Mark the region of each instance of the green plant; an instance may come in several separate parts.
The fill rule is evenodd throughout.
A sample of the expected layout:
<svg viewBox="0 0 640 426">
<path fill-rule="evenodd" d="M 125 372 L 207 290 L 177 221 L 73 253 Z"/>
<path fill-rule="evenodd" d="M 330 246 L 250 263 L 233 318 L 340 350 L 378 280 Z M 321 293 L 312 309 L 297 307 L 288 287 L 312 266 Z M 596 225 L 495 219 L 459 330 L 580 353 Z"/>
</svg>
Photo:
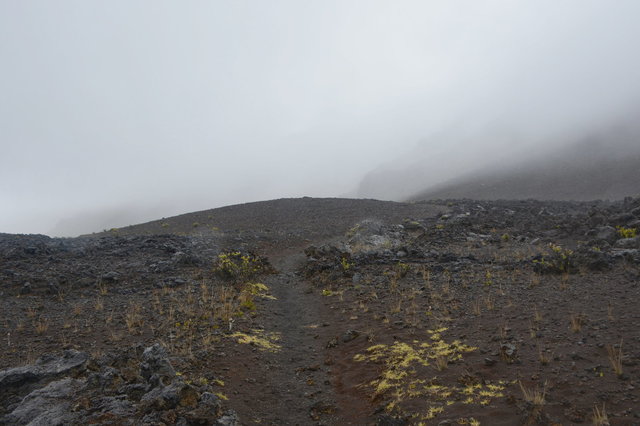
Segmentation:
<svg viewBox="0 0 640 426">
<path fill-rule="evenodd" d="M 344 255 L 340 260 L 343 271 L 346 272 L 354 266 L 354 264 L 349 262 L 347 258 Z"/>
<path fill-rule="evenodd" d="M 618 235 L 622 237 L 623 238 L 632 238 L 636 237 L 637 233 L 637 228 L 626 228 L 622 226 L 616 226 Z"/>
<path fill-rule="evenodd" d="M 493 284 L 492 275 L 490 271 L 488 269 L 485 274 L 485 278 L 484 285 L 486 286 L 490 286 Z"/>
<path fill-rule="evenodd" d="M 264 271 L 264 267 L 261 261 L 253 255 L 236 252 L 228 252 L 219 254 L 216 264 L 214 267 L 214 273 L 224 279 L 238 283 L 243 283 L 248 281 L 256 275 Z"/>
<path fill-rule="evenodd" d="M 548 245 L 550 250 L 546 255 L 538 256 L 533 259 L 534 269 L 536 272 L 543 273 L 570 273 L 573 269 L 573 251 L 569 249 L 565 249 L 558 245 L 552 243 Z"/>
<path fill-rule="evenodd" d="M 242 302 L 241 301 L 240 307 L 248 311 L 255 311 L 257 308 L 255 303 L 253 299 L 247 299 Z"/>
<path fill-rule="evenodd" d="M 357 234 L 361 227 L 361 225 L 360 224 L 356 224 L 355 226 L 348 230 L 347 235 L 346 233 L 347 238 L 352 238 Z"/>
<path fill-rule="evenodd" d="M 395 267 L 395 270 L 399 277 L 402 278 L 406 276 L 410 269 L 410 266 L 407 264 L 402 262 L 398 262 Z"/>
</svg>

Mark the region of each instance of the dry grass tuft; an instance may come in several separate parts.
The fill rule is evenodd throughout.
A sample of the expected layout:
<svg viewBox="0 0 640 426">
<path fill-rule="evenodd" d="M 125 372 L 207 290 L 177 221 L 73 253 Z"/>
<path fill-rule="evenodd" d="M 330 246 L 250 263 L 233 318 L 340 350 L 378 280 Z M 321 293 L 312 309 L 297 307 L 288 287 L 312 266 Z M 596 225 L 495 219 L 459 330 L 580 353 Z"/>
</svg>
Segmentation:
<svg viewBox="0 0 640 426">
<path fill-rule="evenodd" d="M 530 336 L 533 340 L 534 339 L 538 337 L 539 330 L 539 327 L 537 323 L 529 321 L 529 328 Z"/>
<path fill-rule="evenodd" d="M 481 311 L 482 301 L 480 300 L 476 300 L 472 302 L 472 308 L 473 314 L 479 316 L 481 315 Z"/>
<path fill-rule="evenodd" d="M 49 326 L 49 320 L 45 317 L 39 317 L 34 323 L 34 327 L 37 334 L 39 335 L 43 334 L 48 330 Z"/>
<path fill-rule="evenodd" d="M 106 296 L 108 293 L 108 288 L 105 283 L 101 280 L 98 284 L 98 291 L 101 296 Z"/>
<path fill-rule="evenodd" d="M 598 406 L 594 406 L 593 411 L 592 424 L 595 426 L 609 426 L 610 424 L 606 411 L 605 406 L 604 402 L 602 406 L 602 410 L 601 412 Z"/>
<path fill-rule="evenodd" d="M 618 377 L 622 376 L 623 372 L 622 363 L 623 354 L 622 353 L 622 339 L 617 349 L 612 345 L 607 345 L 608 358 L 613 369 L 615 373 Z"/>
<path fill-rule="evenodd" d="M 495 302 L 492 296 L 491 295 L 487 295 L 484 300 L 485 304 L 486 307 L 488 311 L 493 311 L 495 308 Z"/>
<path fill-rule="evenodd" d="M 553 354 L 548 354 L 541 348 L 543 347 L 539 347 L 538 350 L 538 358 L 541 365 L 548 365 L 553 357 Z"/>
<path fill-rule="evenodd" d="M 519 385 L 522 391 L 524 400 L 530 403 L 535 406 L 539 407 L 544 405 L 546 401 L 545 402 L 547 382 L 544 382 L 542 389 L 537 387 L 533 388 L 526 388 L 519 380 Z"/>
<path fill-rule="evenodd" d="M 607 312 L 607 316 L 609 321 L 614 321 L 615 319 L 613 312 L 614 310 L 613 305 L 610 300 L 608 303 Z"/>
<path fill-rule="evenodd" d="M 572 332 L 577 333 L 581 331 L 584 320 L 584 319 L 583 315 L 579 314 L 571 314 L 570 317 L 570 328 Z"/>
<path fill-rule="evenodd" d="M 402 307 L 402 300 L 400 296 L 392 306 L 390 311 L 393 315 L 393 313 L 398 313 L 401 311 Z"/>
<path fill-rule="evenodd" d="M 536 305 L 534 308 L 534 321 L 537 323 L 542 322 L 543 316 L 542 318 L 542 314 L 539 311 Z"/>
<path fill-rule="evenodd" d="M 561 277 L 560 286 L 560 290 L 567 290 L 569 286 L 569 277 L 570 279 L 569 273 L 565 271 L 565 272 L 562 273 Z"/>
<path fill-rule="evenodd" d="M 140 328 L 144 325 L 144 320 L 142 316 L 142 309 L 141 305 L 136 303 L 131 303 L 128 308 L 125 315 L 125 322 L 128 330 L 132 333 L 136 332 Z"/>
<path fill-rule="evenodd" d="M 440 355 L 435 358 L 435 366 L 438 371 L 442 371 L 448 368 L 449 359 L 448 356 L 444 355 Z"/>
</svg>

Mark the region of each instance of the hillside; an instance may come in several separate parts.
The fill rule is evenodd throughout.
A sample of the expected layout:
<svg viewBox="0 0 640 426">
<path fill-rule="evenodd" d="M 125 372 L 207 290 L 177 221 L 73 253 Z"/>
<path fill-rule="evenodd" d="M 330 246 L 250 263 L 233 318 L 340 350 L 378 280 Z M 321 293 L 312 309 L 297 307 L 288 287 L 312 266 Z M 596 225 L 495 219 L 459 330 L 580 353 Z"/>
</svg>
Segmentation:
<svg viewBox="0 0 640 426">
<path fill-rule="evenodd" d="M 443 207 L 428 203 L 404 203 L 362 199 L 316 198 L 305 197 L 296 199 L 283 199 L 241 204 L 185 214 L 137 225 L 129 226 L 112 230 L 108 234 L 131 235 L 149 235 L 166 233 L 182 235 L 208 235 L 219 236 L 223 235 L 256 240 L 263 239 L 273 242 L 298 244 L 305 241 L 327 238 L 342 234 L 359 221 L 373 218 L 386 221 L 400 221 L 404 218 L 432 214 L 442 211 Z"/>
<path fill-rule="evenodd" d="M 210 425 L 281 424 L 340 425 L 474 425 L 571 424 L 598 421 L 602 424 L 634 425 L 640 417 L 640 314 L 634 302 L 640 297 L 640 197 L 617 202 L 464 201 L 400 203 L 366 200 L 301 198 L 252 203 L 198 212 L 77 238 L 0 234 L 0 424 Z"/>
<path fill-rule="evenodd" d="M 431 199 L 465 198 L 480 199 L 529 199 L 552 200 L 592 200 L 603 199 L 618 200 L 630 195 L 640 195 L 640 138 L 631 143 L 621 144 L 615 141 L 610 143 L 601 140 L 584 142 L 541 156 L 534 153 L 528 159 L 516 161 L 512 164 L 501 164 L 454 179 L 434 187 L 430 187 L 409 198 L 414 200 Z"/>
<path fill-rule="evenodd" d="M 396 200 L 458 199 L 462 198 L 485 199 L 593 200 L 602 199 L 615 200 L 640 193 L 640 125 L 636 114 L 629 118 L 620 120 L 617 124 L 608 126 L 594 125 L 594 129 L 577 134 L 555 135 L 537 139 L 526 139 L 514 132 L 488 131 L 469 134 L 453 129 L 433 135 L 417 144 L 411 151 L 403 153 L 367 173 L 361 181 L 356 192 L 357 196 Z"/>
</svg>

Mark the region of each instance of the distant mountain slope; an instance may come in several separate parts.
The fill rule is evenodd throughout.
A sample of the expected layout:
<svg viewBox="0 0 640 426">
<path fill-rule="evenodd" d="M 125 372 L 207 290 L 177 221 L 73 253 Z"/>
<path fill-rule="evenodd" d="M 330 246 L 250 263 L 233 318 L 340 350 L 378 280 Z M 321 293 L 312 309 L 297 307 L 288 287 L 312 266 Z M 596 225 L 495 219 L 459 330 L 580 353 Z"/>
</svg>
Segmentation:
<svg viewBox="0 0 640 426">
<path fill-rule="evenodd" d="M 500 165 L 454 179 L 434 187 L 429 187 L 409 198 L 414 200 L 460 198 L 485 199 L 525 199 L 532 198 L 544 200 L 574 200 L 619 199 L 640 194 L 640 139 L 630 134 L 619 135 L 609 138 L 603 136 L 581 142 L 559 150 L 549 155 L 522 160 L 510 165 Z"/>
<path fill-rule="evenodd" d="M 622 115 L 612 124 L 594 123 L 591 129 L 576 129 L 570 134 L 549 134 L 536 136 L 490 129 L 467 132 L 455 129 L 433 135 L 421 142 L 410 152 L 398 153 L 398 157 L 380 165 L 364 176 L 357 190 L 357 196 L 401 201 L 462 198 L 481 199 L 510 199 L 571 200 L 619 199 L 640 194 L 640 107 L 631 113 Z"/>
</svg>

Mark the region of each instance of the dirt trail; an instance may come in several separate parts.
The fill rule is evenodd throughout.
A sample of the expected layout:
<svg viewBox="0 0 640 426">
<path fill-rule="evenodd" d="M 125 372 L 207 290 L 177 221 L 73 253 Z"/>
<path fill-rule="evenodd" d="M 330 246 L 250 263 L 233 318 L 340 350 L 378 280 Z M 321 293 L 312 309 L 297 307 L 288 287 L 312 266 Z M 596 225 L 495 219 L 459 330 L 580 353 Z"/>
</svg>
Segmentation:
<svg viewBox="0 0 640 426">
<path fill-rule="evenodd" d="M 344 425 L 353 424 L 334 390 L 331 375 L 331 367 L 327 362 L 326 343 L 335 335 L 333 326 L 338 319 L 331 318 L 333 314 L 308 284 L 294 273 L 304 256 L 300 248 L 276 255 L 270 259 L 280 273 L 266 278 L 265 282 L 276 300 L 266 300 L 258 315 L 260 327 L 267 333 L 278 333 L 279 352 L 260 352 L 255 358 L 256 362 L 246 365 L 239 377 L 243 377 L 242 389 L 237 390 L 241 399 L 243 394 L 258 395 L 254 400 L 243 399 L 235 401 L 232 395 L 229 403 L 238 413 L 245 424 L 257 423 L 275 425 L 339 424 Z M 247 387 L 252 388 L 247 394 Z"/>
</svg>

